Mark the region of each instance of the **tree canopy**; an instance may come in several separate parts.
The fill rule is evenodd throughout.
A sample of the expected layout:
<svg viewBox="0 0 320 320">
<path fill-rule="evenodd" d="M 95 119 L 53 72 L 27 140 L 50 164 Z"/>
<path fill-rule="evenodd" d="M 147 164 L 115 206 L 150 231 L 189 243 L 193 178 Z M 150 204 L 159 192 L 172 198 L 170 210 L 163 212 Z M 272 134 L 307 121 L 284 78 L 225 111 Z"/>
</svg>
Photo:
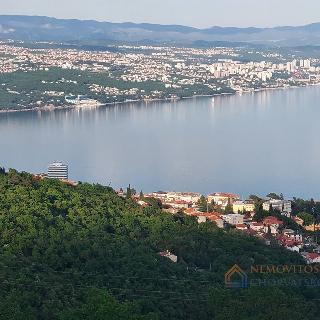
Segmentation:
<svg viewBox="0 0 320 320">
<path fill-rule="evenodd" d="M 235 263 L 246 269 L 252 264 L 304 264 L 300 256 L 277 246 L 266 246 L 262 241 L 234 230 L 226 231 L 218 229 L 213 223 L 198 224 L 195 218 L 164 213 L 157 204 L 144 208 L 138 206 L 133 200 L 120 197 L 109 187 L 84 183 L 74 187 L 55 180 L 44 179 L 40 180 L 29 174 L 11 170 L 7 173 L 0 175 L 0 268 L 1 280 L 0 293 L 0 319 L 24 320 L 43 319 L 63 320 L 76 319 L 135 319 L 182 319 L 235 319 L 238 313 L 240 319 L 286 319 L 294 314 L 301 315 L 300 319 L 316 319 L 314 313 L 320 311 L 318 305 L 310 300 L 320 298 L 317 290 L 293 290 L 289 288 L 246 290 L 235 295 L 224 288 L 224 274 Z M 167 249 L 178 257 L 178 263 L 158 254 Z"/>
</svg>

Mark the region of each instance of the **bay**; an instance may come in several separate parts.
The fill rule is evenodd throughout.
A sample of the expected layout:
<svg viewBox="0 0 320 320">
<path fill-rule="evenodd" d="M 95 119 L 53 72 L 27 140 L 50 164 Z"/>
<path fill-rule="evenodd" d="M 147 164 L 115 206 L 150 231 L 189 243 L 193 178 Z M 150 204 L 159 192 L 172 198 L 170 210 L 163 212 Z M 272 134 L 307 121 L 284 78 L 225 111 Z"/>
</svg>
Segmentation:
<svg viewBox="0 0 320 320">
<path fill-rule="evenodd" d="M 139 191 L 149 192 L 160 190 L 193 191 L 205 194 L 220 191 L 237 193 L 244 197 L 252 193 L 264 196 L 270 192 L 281 192 L 288 197 L 294 196 L 320 199 L 320 86 L 281 90 L 265 91 L 257 93 L 209 98 L 195 98 L 172 102 L 145 102 L 111 105 L 95 109 L 56 110 L 49 112 L 25 112 L 0 114 L 0 165 L 34 173 L 45 172 L 48 164 L 57 159 L 70 165 L 70 179 L 110 185 L 115 188 L 126 187 L 129 183 Z"/>
</svg>

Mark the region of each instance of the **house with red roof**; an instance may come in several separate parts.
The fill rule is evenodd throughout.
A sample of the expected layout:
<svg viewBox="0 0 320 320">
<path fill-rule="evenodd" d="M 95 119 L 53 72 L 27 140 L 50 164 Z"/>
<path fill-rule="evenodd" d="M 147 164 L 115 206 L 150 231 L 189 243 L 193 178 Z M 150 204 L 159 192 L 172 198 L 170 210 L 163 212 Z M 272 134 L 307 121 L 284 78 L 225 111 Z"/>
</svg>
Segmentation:
<svg viewBox="0 0 320 320">
<path fill-rule="evenodd" d="M 282 234 L 277 236 L 276 238 L 279 244 L 287 249 L 291 251 L 298 252 L 303 248 L 303 242 L 300 238 L 288 235 L 284 233 Z"/>
<path fill-rule="evenodd" d="M 265 217 L 263 221 L 264 225 L 270 226 L 273 225 L 281 226 L 284 223 L 276 217 L 272 216 L 267 216 L 269 217 Z"/>
<path fill-rule="evenodd" d="M 305 252 L 303 253 L 302 254 L 303 258 L 304 257 L 308 264 L 319 263 L 320 263 L 320 254 L 313 252 Z"/>
<path fill-rule="evenodd" d="M 271 216 L 267 216 L 269 217 L 264 218 L 263 222 L 264 226 L 264 232 L 267 233 L 269 232 L 270 229 L 271 234 L 278 234 L 279 227 L 283 225 L 283 221 L 279 220 L 277 217 Z"/>
<path fill-rule="evenodd" d="M 225 207 L 229 204 L 233 205 L 232 204 L 236 201 L 241 199 L 240 198 L 238 195 L 230 193 L 224 193 L 221 192 L 217 193 L 209 194 L 207 198 L 209 203 L 215 202 L 214 203 L 218 205 L 219 205 L 224 208 Z"/>
<path fill-rule="evenodd" d="M 222 214 L 217 212 L 210 212 L 206 213 L 200 212 L 194 209 L 195 208 L 190 208 L 185 210 L 185 213 L 189 216 L 197 217 L 198 221 L 198 223 L 204 223 L 208 221 L 213 222 L 220 228 L 224 228 L 224 221 L 221 216 L 222 216 Z"/>
<path fill-rule="evenodd" d="M 178 259 L 178 257 L 170 252 L 169 250 L 165 250 L 167 251 L 159 252 L 159 254 L 160 256 L 170 259 L 172 262 L 177 263 Z"/>
<path fill-rule="evenodd" d="M 245 224 L 238 224 L 237 226 L 236 224 L 236 229 L 239 230 L 244 231 L 248 229 L 248 226 Z"/>
<path fill-rule="evenodd" d="M 223 229 L 224 227 L 224 221 L 221 217 L 221 214 L 217 213 L 219 214 L 210 215 L 212 216 L 208 217 L 208 220 L 216 224 L 219 228 Z"/>
<path fill-rule="evenodd" d="M 166 201 L 162 203 L 166 205 L 167 205 L 175 209 L 187 209 L 191 207 L 193 203 L 182 200 L 174 200 L 172 201 Z"/>
<path fill-rule="evenodd" d="M 263 231 L 264 227 L 264 224 L 260 222 L 251 222 L 253 223 L 249 223 L 249 225 L 250 229 L 251 229 L 258 232 L 259 231 Z"/>
</svg>

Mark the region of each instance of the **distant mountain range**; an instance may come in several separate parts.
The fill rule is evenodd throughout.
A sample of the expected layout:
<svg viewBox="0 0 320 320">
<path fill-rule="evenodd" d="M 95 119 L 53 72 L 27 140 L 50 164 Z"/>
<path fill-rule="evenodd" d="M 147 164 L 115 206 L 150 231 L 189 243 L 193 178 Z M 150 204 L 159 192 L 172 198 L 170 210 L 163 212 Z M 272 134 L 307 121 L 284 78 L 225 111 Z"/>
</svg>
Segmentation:
<svg viewBox="0 0 320 320">
<path fill-rule="evenodd" d="M 199 29 L 191 27 L 176 25 L 164 25 L 141 23 L 143 24 L 129 23 L 119 23 L 101 22 L 90 20 L 60 19 L 38 16 L 24 16 L 0 15 L 0 39 L 8 39 L 32 41 L 106 41 L 168 43 L 189 44 L 200 43 L 223 42 L 228 43 L 232 42 L 276 46 L 291 46 L 320 45 L 320 23 L 316 23 L 303 26 L 293 27 L 256 28 L 252 27 L 247 28 L 225 27 L 220 27 L 216 26 L 208 29 Z"/>
</svg>

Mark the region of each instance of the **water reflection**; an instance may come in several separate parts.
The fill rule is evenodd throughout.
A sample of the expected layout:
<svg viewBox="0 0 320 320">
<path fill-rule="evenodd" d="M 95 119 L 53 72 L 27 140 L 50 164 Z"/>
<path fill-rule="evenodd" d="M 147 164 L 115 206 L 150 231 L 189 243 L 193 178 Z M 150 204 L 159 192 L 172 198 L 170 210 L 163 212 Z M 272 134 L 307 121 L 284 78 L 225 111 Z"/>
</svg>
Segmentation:
<svg viewBox="0 0 320 320">
<path fill-rule="evenodd" d="M 0 114 L 0 162 L 5 166 L 33 172 L 40 172 L 45 170 L 48 163 L 58 158 L 70 164 L 72 179 L 106 183 L 112 182 L 113 187 L 125 186 L 130 183 L 140 190 L 149 191 L 160 189 L 171 190 L 191 190 L 206 193 L 214 191 L 226 191 L 235 192 L 245 195 L 256 193 L 263 195 L 270 191 L 281 192 L 288 195 L 320 197 L 318 189 L 320 153 L 320 129 L 318 122 L 320 111 L 317 102 L 320 96 L 320 87 L 271 91 L 223 97 L 188 99 L 183 101 L 138 103 L 108 106 L 96 109 L 60 110 L 49 112 L 37 112 Z"/>
</svg>

